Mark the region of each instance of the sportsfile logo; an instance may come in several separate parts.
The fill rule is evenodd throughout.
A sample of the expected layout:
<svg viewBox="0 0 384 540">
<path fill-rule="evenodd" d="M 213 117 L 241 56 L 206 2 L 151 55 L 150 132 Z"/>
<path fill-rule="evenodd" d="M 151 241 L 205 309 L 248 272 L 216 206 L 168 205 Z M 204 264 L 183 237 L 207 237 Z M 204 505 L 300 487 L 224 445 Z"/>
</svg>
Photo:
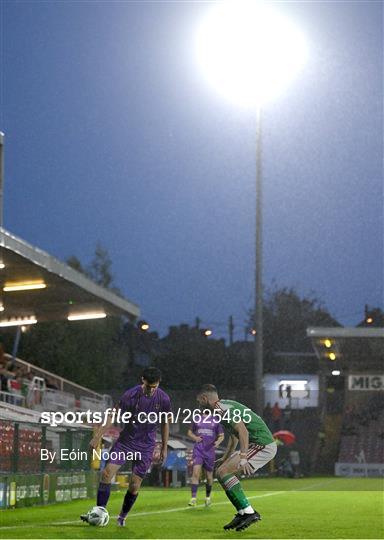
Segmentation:
<svg viewBox="0 0 384 540">
<path fill-rule="evenodd" d="M 128 424 L 140 424 L 183 423 L 187 424 L 198 423 L 207 424 L 225 422 L 232 422 L 237 423 L 241 421 L 248 424 L 252 419 L 250 409 L 245 409 L 241 411 L 237 409 L 228 410 L 206 410 L 202 411 L 198 409 L 184 409 L 178 408 L 176 412 L 154 411 L 149 412 L 141 411 L 135 414 L 130 411 L 123 412 L 119 409 L 113 408 L 108 408 L 103 412 L 90 410 L 86 411 L 50 412 L 46 411 L 41 413 L 40 420 L 41 424 L 46 424 L 52 427 L 56 427 L 63 424 L 94 424 L 105 426 L 109 423 Z"/>
<path fill-rule="evenodd" d="M 108 422 L 125 424 L 132 423 L 151 423 L 155 424 L 170 421 L 170 413 L 166 412 L 151 412 L 147 413 L 142 411 L 135 415 L 130 411 L 123 412 L 119 409 L 113 408 L 108 408 L 103 412 L 89 410 L 85 411 L 51 412 L 41 412 L 40 423 L 49 425 L 53 428 L 63 424 L 94 424 L 106 426 Z"/>
</svg>

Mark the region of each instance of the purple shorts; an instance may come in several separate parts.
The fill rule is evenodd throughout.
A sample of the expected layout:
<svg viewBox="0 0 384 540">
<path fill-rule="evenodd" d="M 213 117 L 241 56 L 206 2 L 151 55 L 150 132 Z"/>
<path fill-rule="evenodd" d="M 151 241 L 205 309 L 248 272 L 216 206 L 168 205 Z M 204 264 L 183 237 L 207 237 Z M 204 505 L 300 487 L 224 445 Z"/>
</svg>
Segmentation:
<svg viewBox="0 0 384 540">
<path fill-rule="evenodd" d="M 144 478 L 151 464 L 153 455 L 154 447 L 148 447 L 144 450 L 141 448 L 136 447 L 131 443 L 124 443 L 118 439 L 109 452 L 109 458 L 108 463 L 119 465 L 123 465 L 127 460 L 131 460 L 133 462 L 132 469 L 132 473 L 142 478 Z M 134 457 L 127 456 L 127 453 L 131 454 L 132 453 Z"/>
<path fill-rule="evenodd" d="M 202 465 L 205 470 L 209 472 L 212 472 L 214 468 L 215 454 L 214 452 L 204 452 L 197 450 L 199 449 L 194 449 L 193 452 L 193 465 Z"/>
</svg>

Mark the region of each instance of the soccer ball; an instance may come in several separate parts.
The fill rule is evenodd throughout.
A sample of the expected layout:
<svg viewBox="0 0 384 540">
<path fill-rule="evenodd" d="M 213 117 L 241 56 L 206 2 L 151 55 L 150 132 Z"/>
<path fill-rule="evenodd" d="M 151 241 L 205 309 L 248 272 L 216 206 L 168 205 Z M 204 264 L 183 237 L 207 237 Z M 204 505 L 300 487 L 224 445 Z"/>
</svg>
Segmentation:
<svg viewBox="0 0 384 540">
<path fill-rule="evenodd" d="M 95 506 L 89 511 L 87 515 L 88 521 L 89 524 L 93 526 L 98 526 L 103 527 L 107 525 L 109 521 L 109 514 L 106 508 L 99 506 Z"/>
</svg>

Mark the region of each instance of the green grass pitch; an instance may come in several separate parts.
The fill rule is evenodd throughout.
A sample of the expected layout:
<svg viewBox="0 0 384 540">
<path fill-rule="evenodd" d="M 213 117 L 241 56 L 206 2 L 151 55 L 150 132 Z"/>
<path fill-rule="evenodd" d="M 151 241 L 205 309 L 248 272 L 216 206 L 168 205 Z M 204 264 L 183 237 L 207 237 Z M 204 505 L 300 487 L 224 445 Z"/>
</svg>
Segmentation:
<svg viewBox="0 0 384 540">
<path fill-rule="evenodd" d="M 253 506 L 262 514 L 262 521 L 241 532 L 224 532 L 222 526 L 233 518 L 234 510 L 219 486 L 215 484 L 210 508 L 204 508 L 204 486 L 199 487 L 198 506 L 191 509 L 187 505 L 190 495 L 189 489 L 160 489 L 143 488 L 124 528 L 117 528 L 115 517 L 119 511 L 124 492 L 113 493 L 108 506 L 111 517 L 109 525 L 103 528 L 92 527 L 79 521 L 79 515 L 94 505 L 94 501 L 85 500 L 39 507 L 4 510 L 0 512 L 0 538 L 34 538 L 38 539 L 59 538 L 101 538 L 156 538 L 160 539 L 175 538 L 225 538 L 229 540 L 234 537 L 255 538 L 295 538 L 299 539 L 320 538 L 383 538 L 384 517 L 383 480 L 377 479 L 306 478 L 297 480 L 285 479 L 259 479 L 242 481 Z"/>
</svg>

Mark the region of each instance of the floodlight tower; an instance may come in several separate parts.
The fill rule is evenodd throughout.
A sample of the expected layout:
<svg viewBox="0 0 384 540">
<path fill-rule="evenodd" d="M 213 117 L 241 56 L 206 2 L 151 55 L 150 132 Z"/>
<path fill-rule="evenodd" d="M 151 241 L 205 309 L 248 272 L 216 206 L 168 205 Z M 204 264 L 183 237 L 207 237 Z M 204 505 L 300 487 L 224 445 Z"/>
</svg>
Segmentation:
<svg viewBox="0 0 384 540">
<path fill-rule="evenodd" d="M 264 2 L 235 0 L 216 4 L 207 12 L 197 32 L 196 49 L 197 60 L 207 81 L 225 98 L 243 107 L 251 107 L 256 115 L 256 178 L 255 295 L 254 313 L 255 317 L 254 378 L 255 399 L 257 411 L 260 415 L 263 408 L 263 291 L 262 263 L 263 245 L 263 222 L 262 213 L 263 207 L 262 150 L 262 104 L 278 96 L 304 65 L 307 57 L 307 49 L 304 37 L 288 18 Z"/>
<path fill-rule="evenodd" d="M 4 227 L 3 226 L 3 199 L 4 171 L 4 133 L 0 131 L 0 228 Z"/>
</svg>

